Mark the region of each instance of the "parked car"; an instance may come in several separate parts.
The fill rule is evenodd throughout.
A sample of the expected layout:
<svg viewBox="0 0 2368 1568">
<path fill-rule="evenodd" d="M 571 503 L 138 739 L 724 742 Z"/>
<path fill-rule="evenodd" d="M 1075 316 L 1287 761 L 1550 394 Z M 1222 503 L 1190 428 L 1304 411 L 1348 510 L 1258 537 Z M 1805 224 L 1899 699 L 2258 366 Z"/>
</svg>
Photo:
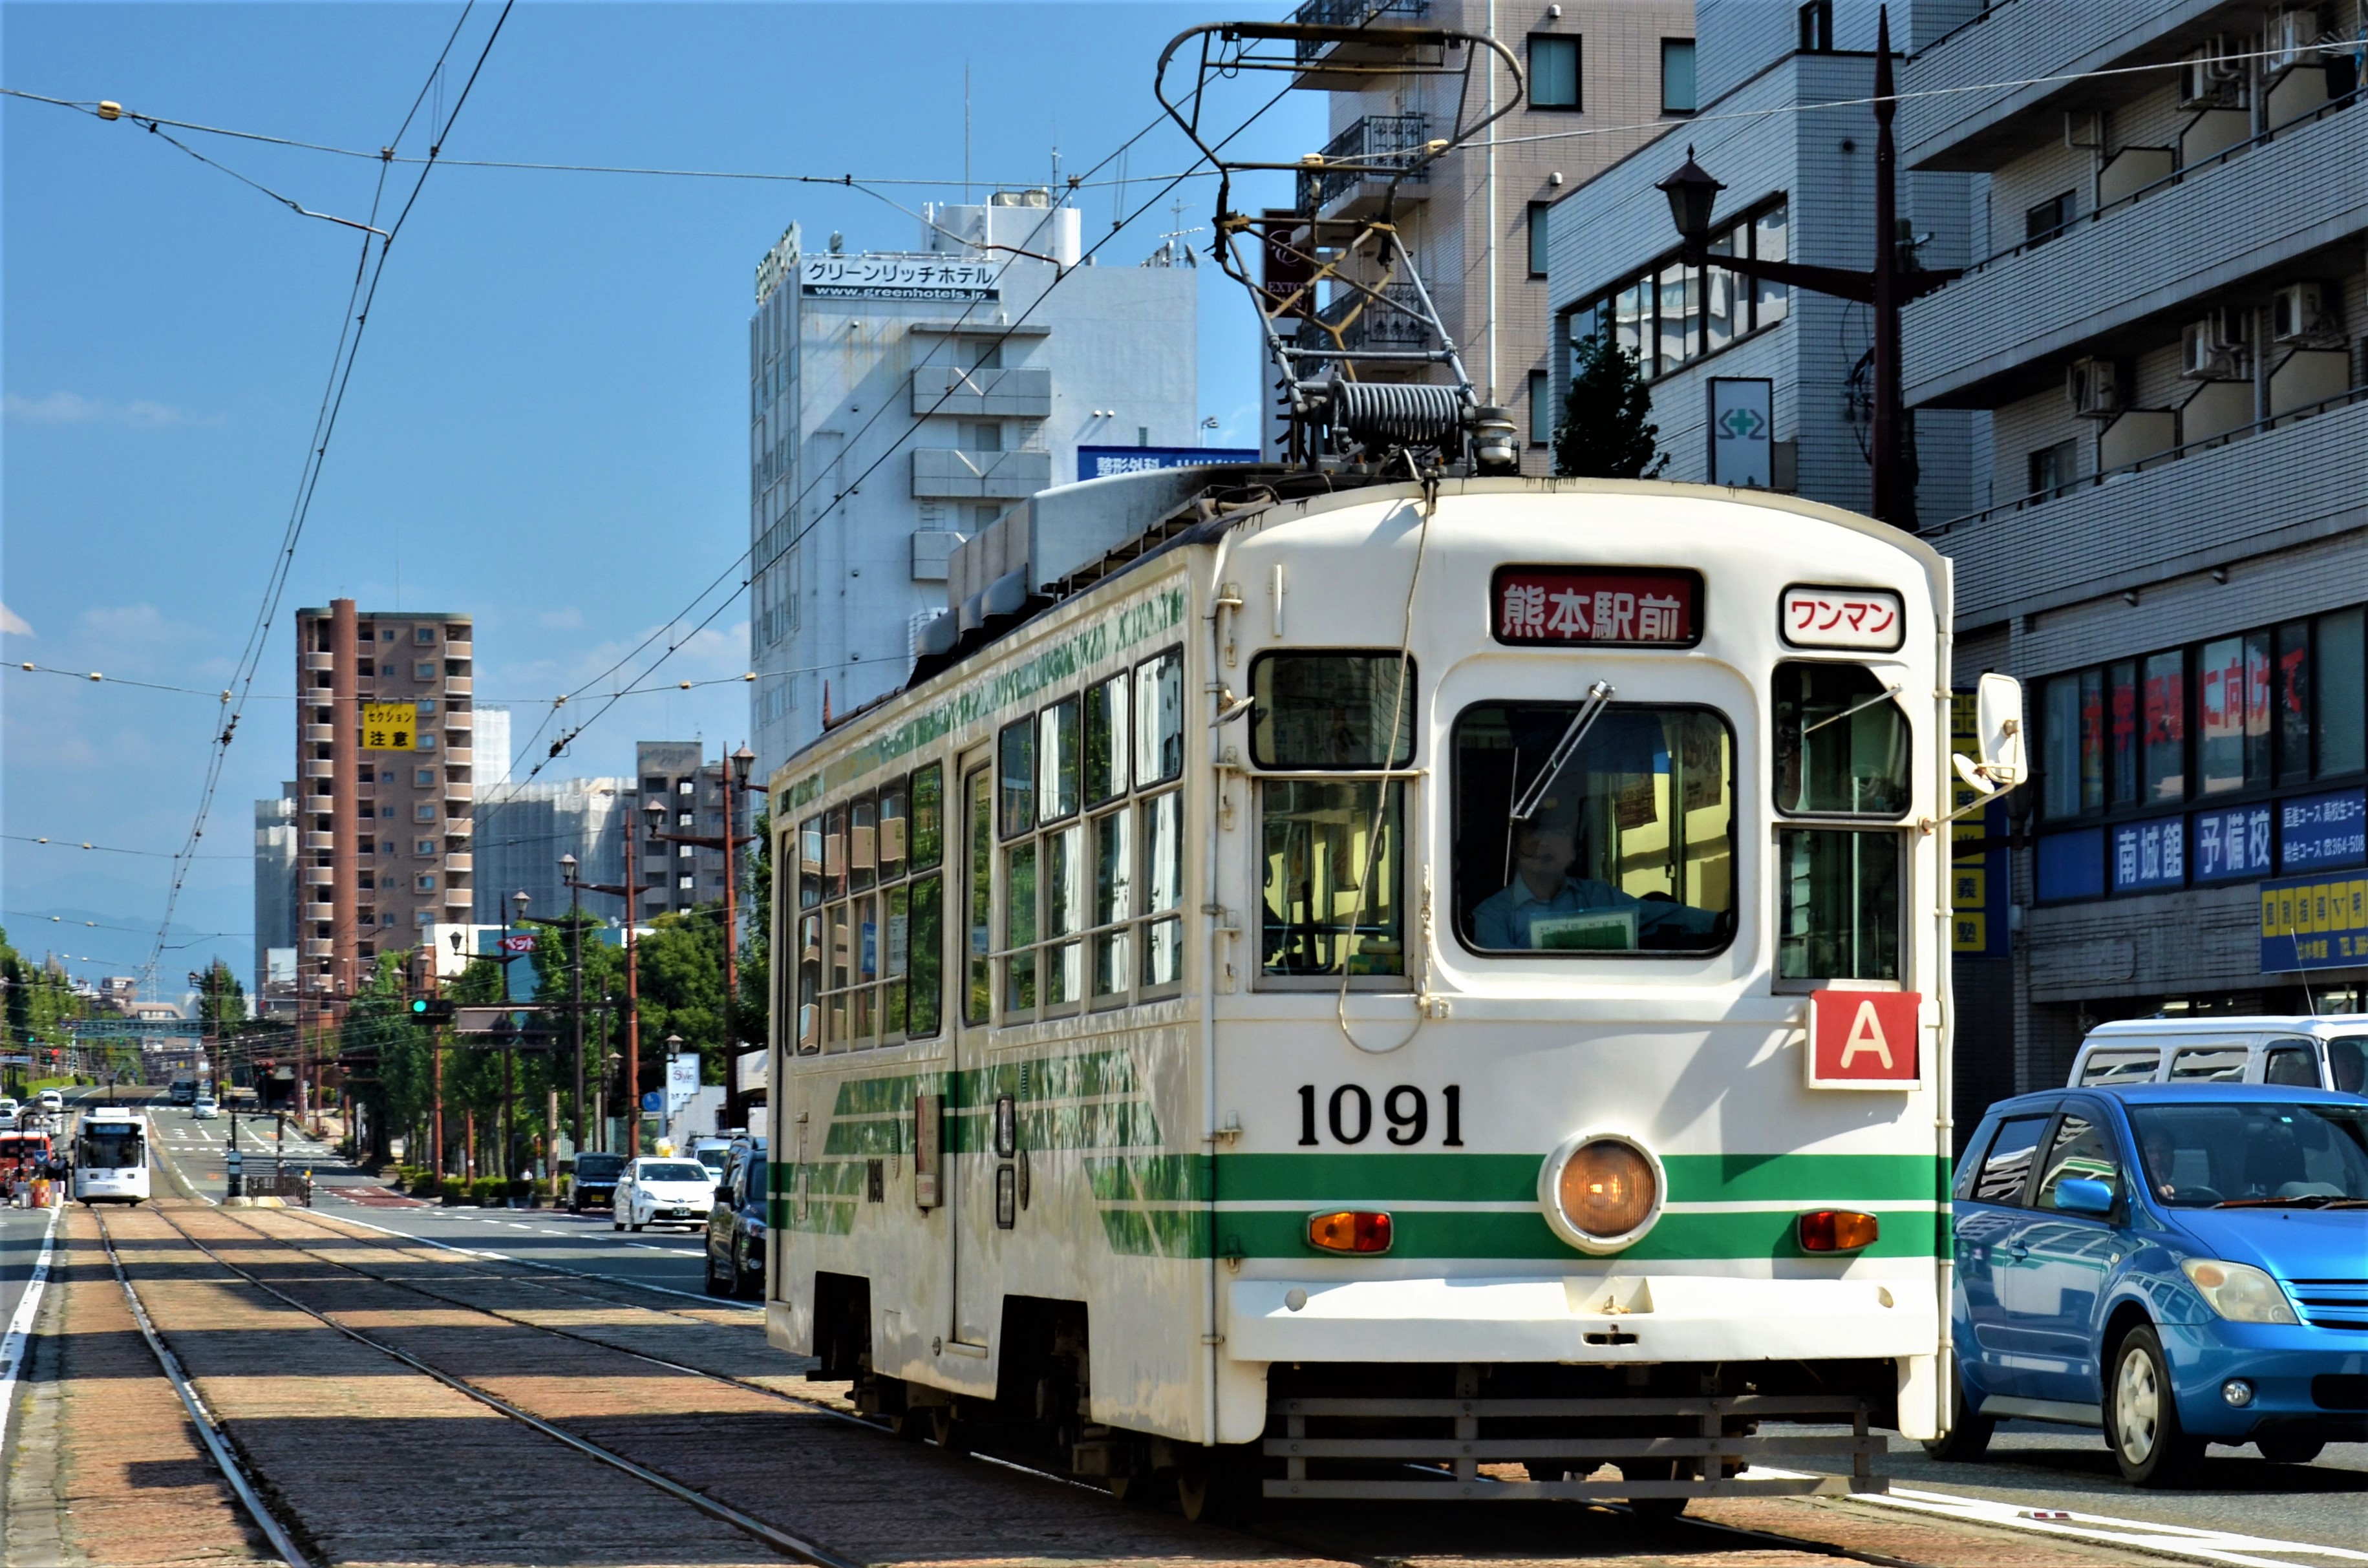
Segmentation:
<svg viewBox="0 0 2368 1568">
<path fill-rule="evenodd" d="M 712 1179 L 703 1164 L 683 1157 L 643 1157 L 633 1160 L 618 1181 L 613 1199 L 613 1229 L 639 1232 L 651 1223 L 705 1226 L 714 1200 Z"/>
<path fill-rule="evenodd" d="M 707 1226 L 704 1283 L 708 1295 L 760 1300 L 764 1294 L 768 1176 L 766 1142 L 762 1139 L 732 1144 L 722 1181 L 717 1186 Z"/>
<path fill-rule="evenodd" d="M 600 1153 L 581 1153 L 574 1157 L 569 1191 L 569 1209 L 578 1214 L 611 1206 L 625 1163 L 624 1155 Z"/>
<path fill-rule="evenodd" d="M 720 1182 L 723 1179 L 734 1142 L 729 1137 L 711 1135 L 692 1139 L 683 1153 L 688 1156 L 698 1160 L 708 1168 L 713 1180 Z"/>
<path fill-rule="evenodd" d="M 2090 1031 L 2076 1058 L 2069 1082 L 2073 1087 L 2137 1082 L 2237 1082 L 2324 1087 L 2354 1094 L 2368 1090 L 2368 1018 L 2358 1015 L 2138 1018 L 2104 1024 Z"/>
<path fill-rule="evenodd" d="M 2001 1418 L 2032 1419 L 2101 1428 L 2124 1479 L 2142 1487 L 2174 1483 L 2212 1444 L 2253 1445 L 2271 1461 L 2309 1462 L 2328 1441 L 2368 1440 L 2368 1100 L 2315 1088 L 2207 1082 L 2046 1090 L 1998 1103 L 1984 1117 L 1955 1175 L 1953 1313 L 1957 1416 L 1949 1434 L 1926 1445 L 1940 1459 L 1979 1458 Z"/>
<path fill-rule="evenodd" d="M 193 1119 L 218 1119 L 220 1113 L 217 1102 L 211 1096 L 201 1095 L 192 1102 L 190 1113 Z"/>
<path fill-rule="evenodd" d="M 17 1124 L 17 1119 L 20 1109 L 20 1103 L 12 1096 L 0 1096 L 0 1130 L 13 1130 Z"/>
</svg>

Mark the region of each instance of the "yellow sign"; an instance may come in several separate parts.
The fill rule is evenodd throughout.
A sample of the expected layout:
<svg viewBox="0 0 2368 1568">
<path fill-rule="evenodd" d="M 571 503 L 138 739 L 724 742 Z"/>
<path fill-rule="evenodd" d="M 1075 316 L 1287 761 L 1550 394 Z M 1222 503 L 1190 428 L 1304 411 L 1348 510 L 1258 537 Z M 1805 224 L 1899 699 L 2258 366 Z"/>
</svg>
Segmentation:
<svg viewBox="0 0 2368 1568">
<path fill-rule="evenodd" d="M 414 749 L 416 726 L 417 708 L 416 703 L 363 703 L 363 744 L 366 749 L 408 751 Z"/>
</svg>

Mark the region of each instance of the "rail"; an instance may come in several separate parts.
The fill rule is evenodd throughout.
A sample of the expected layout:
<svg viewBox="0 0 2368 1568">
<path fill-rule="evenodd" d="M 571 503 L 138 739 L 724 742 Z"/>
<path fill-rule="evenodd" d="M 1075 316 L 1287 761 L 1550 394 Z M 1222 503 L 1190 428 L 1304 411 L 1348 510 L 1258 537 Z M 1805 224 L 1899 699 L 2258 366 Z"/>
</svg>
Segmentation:
<svg viewBox="0 0 2368 1568">
<path fill-rule="evenodd" d="M 1990 267 L 2069 234 L 2086 224 L 2100 222 L 2155 194 L 2173 187 L 2328 116 L 2361 103 L 2368 86 L 2358 86 L 2331 99 L 2310 111 L 2186 165 L 2012 246 L 1990 254 L 1963 268 L 1958 283 Z M 1946 292 L 1951 283 L 1934 293 Z"/>
<path fill-rule="evenodd" d="M 1927 539 L 1943 537 L 1962 527 L 1976 525 L 1998 516 L 2028 509 L 2087 488 L 2100 487 L 2113 480 L 2154 468 L 2368 399 L 2368 383 L 2330 397 L 2192 442 L 2179 444 L 2143 458 L 1949 519 L 1917 531 Z"/>
</svg>

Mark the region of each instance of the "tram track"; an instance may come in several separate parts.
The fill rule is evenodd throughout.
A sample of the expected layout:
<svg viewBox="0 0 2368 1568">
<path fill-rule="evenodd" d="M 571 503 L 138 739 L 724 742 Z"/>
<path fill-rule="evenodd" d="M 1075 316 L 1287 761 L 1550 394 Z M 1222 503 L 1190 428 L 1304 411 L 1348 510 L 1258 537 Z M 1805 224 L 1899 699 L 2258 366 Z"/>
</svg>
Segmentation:
<svg viewBox="0 0 2368 1568">
<path fill-rule="evenodd" d="M 675 1478 L 537 1415 L 519 1405 L 307 1303 L 233 1264 L 165 1210 L 157 1210 L 154 1216 L 188 1244 L 252 1289 L 495 1412 L 597 1462 L 619 1471 L 792 1559 L 821 1568 L 861 1568 L 860 1562 L 711 1497 Z M 137 1291 L 123 1270 L 105 1218 L 97 1219 L 102 1242 L 161 1364 L 189 1407 L 216 1464 L 292 1568 L 312 1568 L 313 1559 L 297 1551 L 283 1524 L 263 1506 L 247 1476 L 152 1324 Z M 231 1215 L 223 1215 L 252 1236 L 277 1242 L 318 1262 L 332 1262 Z M 495 1313 L 485 1314 L 620 1354 L 637 1354 Z M 675 1370 L 754 1389 L 758 1386 L 645 1357 L 636 1357 Z M 418 1294 L 478 1312 L 484 1309 L 419 1290 Z M 342 1264 L 334 1265 L 381 1283 L 404 1285 Z"/>
<path fill-rule="evenodd" d="M 267 1229 L 245 1213 L 217 1214 L 251 1235 L 320 1264 L 453 1308 L 476 1312 L 528 1330 L 634 1358 L 663 1369 L 742 1389 L 799 1410 L 885 1437 L 893 1435 L 884 1425 L 824 1402 L 554 1325 L 322 1253 L 302 1241 Z M 1682 1516 L 1658 1524 L 1680 1528 L 1689 1534 L 1804 1552 L 1831 1561 L 1863 1562 L 1873 1568 L 1936 1568 L 1931 1563 L 1768 1530 Z M 983 1446 L 945 1450 L 951 1456 L 1105 1497 L 1106 1492 L 1022 1456 Z M 1315 1540 L 1285 1524 L 1281 1528 L 1251 1528 L 1255 1538 L 1288 1550 L 1315 1550 L 1372 1568 L 1396 1568 L 1405 1559 L 1386 1551 L 1341 1551 L 1341 1542 Z M 666 1315 L 706 1328 L 727 1326 L 687 1311 L 617 1299 L 528 1274 L 500 1274 L 489 1278 L 529 1284 L 572 1299 Z M 292 1301 L 290 1304 L 471 1395 L 542 1428 L 547 1425 L 467 1383 Z M 381 1237 L 357 1237 L 333 1219 L 290 1210 L 268 1211 L 278 1221 L 302 1224 L 323 1239 L 376 1243 Z M 176 1223 L 173 1228 L 216 1262 L 285 1301 L 290 1299 L 237 1267 Z M 808 1556 L 808 1562 L 843 1563 L 846 1560 Z M 388 1236 L 389 1250 L 413 1238 Z M 484 1263 L 518 1261 L 483 1258 L 472 1253 L 464 1255 Z M 1628 1514 L 1615 1506 L 1602 1506 L 1608 1514 Z"/>
</svg>

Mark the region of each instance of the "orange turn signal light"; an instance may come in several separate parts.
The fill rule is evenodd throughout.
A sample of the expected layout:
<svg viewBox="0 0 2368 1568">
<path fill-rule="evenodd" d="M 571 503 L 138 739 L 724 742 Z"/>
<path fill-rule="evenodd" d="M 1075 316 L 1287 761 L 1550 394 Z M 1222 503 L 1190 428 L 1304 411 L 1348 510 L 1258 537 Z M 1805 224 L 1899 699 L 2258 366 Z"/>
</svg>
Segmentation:
<svg viewBox="0 0 2368 1568">
<path fill-rule="evenodd" d="M 1389 1251 L 1394 1238 L 1391 1214 L 1381 1211 L 1341 1210 L 1319 1214 L 1310 1217 L 1307 1234 L 1309 1244 L 1317 1249 L 1340 1253 L 1378 1254 Z"/>
<path fill-rule="evenodd" d="M 1822 1210 L 1802 1213 L 1798 1219 L 1797 1235 L 1804 1251 L 1832 1253 L 1858 1251 L 1874 1244 L 1880 1232 L 1876 1216 L 1864 1212 L 1836 1210 Z"/>
</svg>

